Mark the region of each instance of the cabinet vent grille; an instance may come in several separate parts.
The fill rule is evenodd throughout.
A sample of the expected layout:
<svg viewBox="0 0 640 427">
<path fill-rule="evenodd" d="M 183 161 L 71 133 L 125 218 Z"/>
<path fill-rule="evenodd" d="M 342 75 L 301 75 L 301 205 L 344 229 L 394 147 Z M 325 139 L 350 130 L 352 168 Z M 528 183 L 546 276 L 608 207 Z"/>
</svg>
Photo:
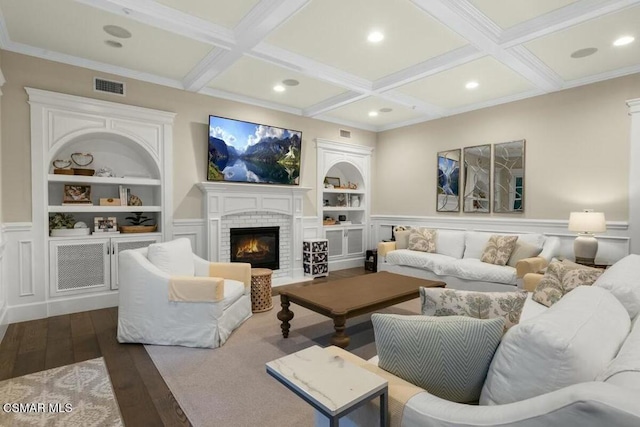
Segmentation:
<svg viewBox="0 0 640 427">
<path fill-rule="evenodd" d="M 344 138 L 351 138 L 351 132 L 347 130 L 340 129 L 340 136 Z"/>
<path fill-rule="evenodd" d="M 99 78 L 95 77 L 94 80 L 94 91 L 107 93 L 125 96 L 125 84 L 121 82 L 112 81 Z"/>
<path fill-rule="evenodd" d="M 68 245 L 61 246 L 57 248 L 57 291 L 64 291 L 95 287 L 100 286 L 104 286 L 106 278 L 106 273 L 104 269 L 103 255 L 104 247 L 103 243 L 88 243 L 90 244 Z"/>
</svg>

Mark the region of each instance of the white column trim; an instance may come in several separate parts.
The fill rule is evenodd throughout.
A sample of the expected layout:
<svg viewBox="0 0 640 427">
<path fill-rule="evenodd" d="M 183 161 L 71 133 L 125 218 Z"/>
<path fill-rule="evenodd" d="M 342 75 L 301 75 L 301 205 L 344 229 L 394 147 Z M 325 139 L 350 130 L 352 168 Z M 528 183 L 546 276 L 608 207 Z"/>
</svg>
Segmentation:
<svg viewBox="0 0 640 427">
<path fill-rule="evenodd" d="M 628 217 L 630 231 L 629 235 L 631 239 L 630 250 L 631 253 L 640 254 L 640 97 L 626 102 L 629 109 L 629 114 L 631 117 L 629 165 L 629 219 Z"/>
</svg>

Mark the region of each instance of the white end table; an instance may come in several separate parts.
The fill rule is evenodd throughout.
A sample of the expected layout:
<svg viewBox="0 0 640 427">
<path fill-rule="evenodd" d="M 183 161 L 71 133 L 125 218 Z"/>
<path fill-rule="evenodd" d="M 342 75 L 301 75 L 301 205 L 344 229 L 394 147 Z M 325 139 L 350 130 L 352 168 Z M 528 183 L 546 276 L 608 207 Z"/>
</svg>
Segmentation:
<svg viewBox="0 0 640 427">
<path fill-rule="evenodd" d="M 338 426 L 341 417 L 376 397 L 380 396 L 380 426 L 388 426 L 388 382 L 382 378 L 337 356 L 331 354 L 319 346 L 313 346 L 295 353 L 267 363 L 266 368 L 267 373 L 272 376 L 315 408 L 329 418 L 331 427 Z"/>
</svg>

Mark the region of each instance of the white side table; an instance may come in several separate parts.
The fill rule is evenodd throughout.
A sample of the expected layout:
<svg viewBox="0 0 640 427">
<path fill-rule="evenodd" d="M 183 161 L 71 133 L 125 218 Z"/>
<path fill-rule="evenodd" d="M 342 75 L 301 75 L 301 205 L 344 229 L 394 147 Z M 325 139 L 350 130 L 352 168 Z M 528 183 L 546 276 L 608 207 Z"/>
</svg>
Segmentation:
<svg viewBox="0 0 640 427">
<path fill-rule="evenodd" d="M 298 352 L 267 363 L 266 372 L 272 376 L 315 408 L 329 418 L 331 427 L 339 425 L 339 418 L 343 416 L 374 398 L 380 396 L 380 426 L 388 426 L 388 382 L 382 378 L 337 356 L 331 354 L 319 346 L 313 346 Z"/>
</svg>

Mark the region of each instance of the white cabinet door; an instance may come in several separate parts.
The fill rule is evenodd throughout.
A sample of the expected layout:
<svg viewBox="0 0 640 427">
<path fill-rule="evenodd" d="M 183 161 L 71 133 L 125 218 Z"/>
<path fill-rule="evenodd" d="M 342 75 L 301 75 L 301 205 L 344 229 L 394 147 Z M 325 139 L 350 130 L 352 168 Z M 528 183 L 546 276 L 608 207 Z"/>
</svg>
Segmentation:
<svg viewBox="0 0 640 427">
<path fill-rule="evenodd" d="M 365 249 L 365 235 L 363 226 L 357 227 L 343 227 L 332 229 L 325 227 L 324 231 L 325 237 L 328 241 L 329 248 L 328 253 L 330 259 L 335 259 L 339 257 L 350 257 L 363 256 Z"/>
<path fill-rule="evenodd" d="M 325 229 L 325 237 L 328 241 L 328 253 L 330 258 L 340 257 L 344 255 L 344 229 L 340 228 L 334 229 Z"/>
<path fill-rule="evenodd" d="M 152 237 L 119 237 L 111 239 L 111 289 L 118 289 L 119 280 L 118 277 L 118 256 L 121 251 L 132 249 L 137 249 L 146 247 L 153 243 L 157 243 L 161 241 L 161 236 L 154 236 Z"/>
<path fill-rule="evenodd" d="M 77 240 L 62 240 L 50 241 L 49 261 L 50 265 L 50 286 L 51 296 L 59 296 L 107 290 L 110 288 L 110 239 L 89 239 Z"/>
<path fill-rule="evenodd" d="M 347 228 L 345 231 L 346 236 L 345 243 L 345 252 L 347 256 L 363 255 L 365 246 L 364 239 L 364 229 L 361 227 L 357 228 Z"/>
</svg>

